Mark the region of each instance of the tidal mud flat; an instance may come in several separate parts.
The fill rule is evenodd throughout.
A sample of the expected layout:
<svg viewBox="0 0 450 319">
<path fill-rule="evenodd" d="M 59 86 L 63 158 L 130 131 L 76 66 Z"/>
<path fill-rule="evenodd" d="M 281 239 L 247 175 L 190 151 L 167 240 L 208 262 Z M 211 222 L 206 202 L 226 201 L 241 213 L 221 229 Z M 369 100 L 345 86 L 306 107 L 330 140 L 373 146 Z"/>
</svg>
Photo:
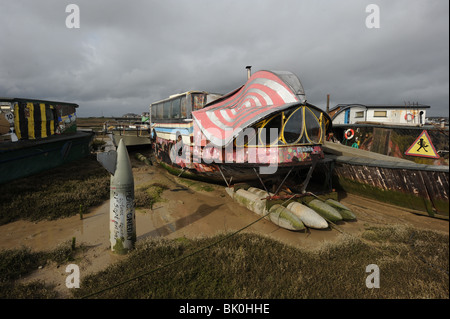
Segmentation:
<svg viewBox="0 0 450 319">
<path fill-rule="evenodd" d="M 253 224 L 238 234 L 209 249 L 210 253 L 216 256 L 206 263 L 218 273 L 203 273 L 207 268 L 195 268 L 197 257 L 185 260 L 183 275 L 175 279 L 165 289 L 163 283 L 157 284 L 153 292 L 136 288 L 136 293 L 131 298 L 238 298 L 260 297 L 269 298 L 406 298 L 448 298 L 448 220 L 432 218 L 401 208 L 350 194 L 340 194 L 340 202 L 352 209 L 358 220 L 324 230 L 309 229 L 300 233 L 283 229 L 264 219 Z M 109 175 L 105 174 L 96 185 L 103 189 L 101 202 L 88 208 L 84 205 L 82 217 L 77 209 L 68 217 L 25 220 L 20 218 L 0 225 L 0 250 L 5 251 L 26 247 L 34 252 L 56 249 L 62 244 L 76 239 L 77 249 L 70 260 L 59 262 L 49 261 L 30 270 L 10 282 L 21 285 L 36 281 L 45 282 L 55 293 L 52 298 L 78 298 L 108 285 L 108 275 L 114 278 L 114 267 L 127 264 L 137 272 L 144 264 L 146 269 L 170 262 L 186 253 L 210 244 L 222 236 L 235 232 L 254 222 L 259 216 L 230 199 L 223 186 L 189 180 L 172 175 L 158 165 L 150 166 L 139 160 L 130 152 L 132 163 L 137 203 L 136 212 L 137 247 L 135 252 L 125 256 L 117 256 L 109 250 Z M 379 263 L 387 278 L 401 277 L 403 282 L 402 265 L 409 265 L 413 260 L 422 284 L 407 293 L 408 288 L 399 289 L 395 285 L 386 289 L 370 290 L 365 286 L 365 266 Z M 335 285 L 350 285 L 354 291 L 333 292 L 326 289 L 327 280 L 323 279 L 323 287 L 315 292 L 305 288 L 315 274 L 305 263 L 308 259 L 311 264 L 323 263 L 322 272 L 335 268 L 336 261 L 349 271 L 337 274 Z M 268 289 L 272 280 L 268 279 L 264 287 L 256 286 L 250 291 L 252 284 L 234 272 L 244 271 L 255 280 L 259 276 L 257 264 L 274 262 L 272 254 L 275 247 L 284 247 L 276 253 L 289 267 L 275 263 L 265 278 L 272 278 L 278 288 Z M 78 264 L 81 275 L 81 288 L 75 290 L 66 288 L 66 264 Z M 214 276 L 214 280 L 206 281 L 217 287 L 217 277 L 224 288 L 213 293 L 211 288 L 173 288 L 185 284 L 188 276 L 189 286 L 199 280 L 206 286 L 203 276 Z M 69 166 L 78 177 L 84 169 L 91 170 L 98 165 L 92 157 L 89 164 Z M 98 297 L 117 298 L 129 298 L 114 290 Z M 304 282 L 291 283 L 299 271 Z M 158 249 L 171 251 L 175 246 L 177 253 L 162 254 Z M 301 260 L 288 258 L 293 254 L 303 253 Z M 174 270 L 168 270 L 159 276 L 169 276 Z M 417 248 L 421 253 L 425 261 L 417 257 Z M 142 151 L 143 156 L 150 157 L 149 153 Z M 89 282 L 82 282 L 86 277 L 90 277 Z M 365 249 L 371 253 L 362 255 Z M 237 255 L 242 254 L 239 260 L 235 260 Z M 430 264 L 439 266 L 435 270 Z M 398 263 L 396 271 L 393 263 Z M 274 275 L 281 272 L 284 276 Z M 332 269 L 327 276 L 332 276 Z"/>
</svg>

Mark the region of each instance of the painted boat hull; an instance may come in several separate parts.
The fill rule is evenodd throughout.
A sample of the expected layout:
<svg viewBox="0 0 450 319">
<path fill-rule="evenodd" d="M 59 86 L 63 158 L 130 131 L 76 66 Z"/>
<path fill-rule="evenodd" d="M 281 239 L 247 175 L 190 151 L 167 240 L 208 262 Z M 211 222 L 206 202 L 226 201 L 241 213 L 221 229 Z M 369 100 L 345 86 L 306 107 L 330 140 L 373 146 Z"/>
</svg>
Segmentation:
<svg viewBox="0 0 450 319">
<path fill-rule="evenodd" d="M 0 149 L 0 184 L 41 172 L 84 157 L 90 154 L 90 144 L 94 135 L 94 132 L 85 132 L 79 131 L 75 133 L 60 135 L 54 135 L 44 139 L 38 140 L 22 140 L 15 142 L 6 142 L 1 144 Z"/>
<path fill-rule="evenodd" d="M 174 154 L 174 143 L 164 139 L 158 138 L 152 146 L 157 161 L 171 173 L 184 177 L 216 183 L 226 184 L 228 182 L 249 182 L 258 180 L 260 178 L 265 181 L 276 181 L 285 177 L 291 170 L 291 173 L 307 170 L 311 167 L 313 159 L 321 160 L 325 158 L 321 145 L 308 146 L 311 152 L 302 152 L 304 146 L 297 146 L 281 147 L 277 148 L 276 160 L 261 163 L 248 161 L 248 158 L 242 159 L 237 159 L 239 151 L 234 152 L 230 162 L 224 161 L 225 155 L 211 160 L 211 164 L 196 158 L 179 157 Z M 183 151 L 183 154 L 195 154 L 194 148 L 191 146 L 189 151 Z M 248 156 L 247 151 L 252 149 L 244 149 L 244 153 Z M 258 158 L 258 155 L 251 155 L 248 157 Z M 264 148 L 262 152 L 269 150 Z M 183 146 L 186 148 L 190 146 Z"/>
</svg>

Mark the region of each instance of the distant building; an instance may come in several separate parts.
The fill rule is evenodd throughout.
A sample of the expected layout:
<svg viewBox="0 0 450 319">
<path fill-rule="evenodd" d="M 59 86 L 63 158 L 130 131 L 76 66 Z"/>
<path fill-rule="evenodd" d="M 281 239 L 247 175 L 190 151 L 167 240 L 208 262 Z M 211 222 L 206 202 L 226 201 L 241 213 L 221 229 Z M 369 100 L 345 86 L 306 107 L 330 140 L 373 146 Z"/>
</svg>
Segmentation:
<svg viewBox="0 0 450 319">
<path fill-rule="evenodd" d="M 121 117 L 126 118 L 136 118 L 141 117 L 137 114 L 133 113 L 129 113 L 125 114 Z"/>
<path fill-rule="evenodd" d="M 431 106 L 418 104 L 408 105 L 374 105 L 352 104 L 339 104 L 329 110 L 329 114 L 333 124 L 346 124 L 369 123 L 379 123 L 407 125 L 421 125 L 425 124 L 426 116 L 426 111 Z"/>
</svg>

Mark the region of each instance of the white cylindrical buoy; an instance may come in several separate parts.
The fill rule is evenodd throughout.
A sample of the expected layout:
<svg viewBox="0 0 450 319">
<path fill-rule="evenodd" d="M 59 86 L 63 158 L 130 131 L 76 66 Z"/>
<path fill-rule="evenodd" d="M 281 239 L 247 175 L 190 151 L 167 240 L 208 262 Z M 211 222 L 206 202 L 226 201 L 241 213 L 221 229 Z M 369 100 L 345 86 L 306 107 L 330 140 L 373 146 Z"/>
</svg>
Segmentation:
<svg viewBox="0 0 450 319">
<path fill-rule="evenodd" d="M 116 165 L 114 173 L 111 177 L 110 192 L 110 236 L 111 250 L 116 253 L 120 254 L 124 254 L 134 247 L 136 240 L 136 230 L 134 194 L 134 182 L 130 159 L 125 144 L 121 138 L 117 150 L 117 154 Z"/>
<path fill-rule="evenodd" d="M 305 229 L 303 222 L 288 209 L 282 205 L 276 204 L 271 207 L 269 211 L 270 213 L 269 217 L 272 222 L 277 225 L 281 227 L 289 230 L 298 231 Z"/>
<path fill-rule="evenodd" d="M 259 215 L 265 215 L 266 200 L 261 200 L 261 197 L 253 193 L 247 191 L 243 189 L 238 189 L 234 194 L 234 199 L 239 203 L 243 205 L 252 211 Z"/>
<path fill-rule="evenodd" d="M 328 224 L 326 220 L 318 214 L 312 209 L 298 202 L 292 202 L 286 207 L 290 210 L 304 223 L 304 225 L 310 228 L 320 229 L 324 229 L 328 228 Z"/>
</svg>

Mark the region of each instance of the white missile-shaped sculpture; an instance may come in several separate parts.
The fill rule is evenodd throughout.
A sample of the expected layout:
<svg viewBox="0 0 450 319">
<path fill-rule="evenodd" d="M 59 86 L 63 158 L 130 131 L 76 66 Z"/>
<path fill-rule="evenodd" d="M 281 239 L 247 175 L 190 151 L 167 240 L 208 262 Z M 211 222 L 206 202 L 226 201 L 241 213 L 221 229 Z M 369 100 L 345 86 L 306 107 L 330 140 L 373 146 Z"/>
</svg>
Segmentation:
<svg viewBox="0 0 450 319">
<path fill-rule="evenodd" d="M 116 151 L 103 152 L 97 154 L 97 160 L 111 173 L 110 192 L 110 236 L 111 250 L 116 253 L 121 254 L 126 254 L 129 250 L 134 248 L 136 240 L 136 225 L 135 214 L 134 191 L 134 181 L 130 159 L 125 144 L 121 138 Z"/>
</svg>

